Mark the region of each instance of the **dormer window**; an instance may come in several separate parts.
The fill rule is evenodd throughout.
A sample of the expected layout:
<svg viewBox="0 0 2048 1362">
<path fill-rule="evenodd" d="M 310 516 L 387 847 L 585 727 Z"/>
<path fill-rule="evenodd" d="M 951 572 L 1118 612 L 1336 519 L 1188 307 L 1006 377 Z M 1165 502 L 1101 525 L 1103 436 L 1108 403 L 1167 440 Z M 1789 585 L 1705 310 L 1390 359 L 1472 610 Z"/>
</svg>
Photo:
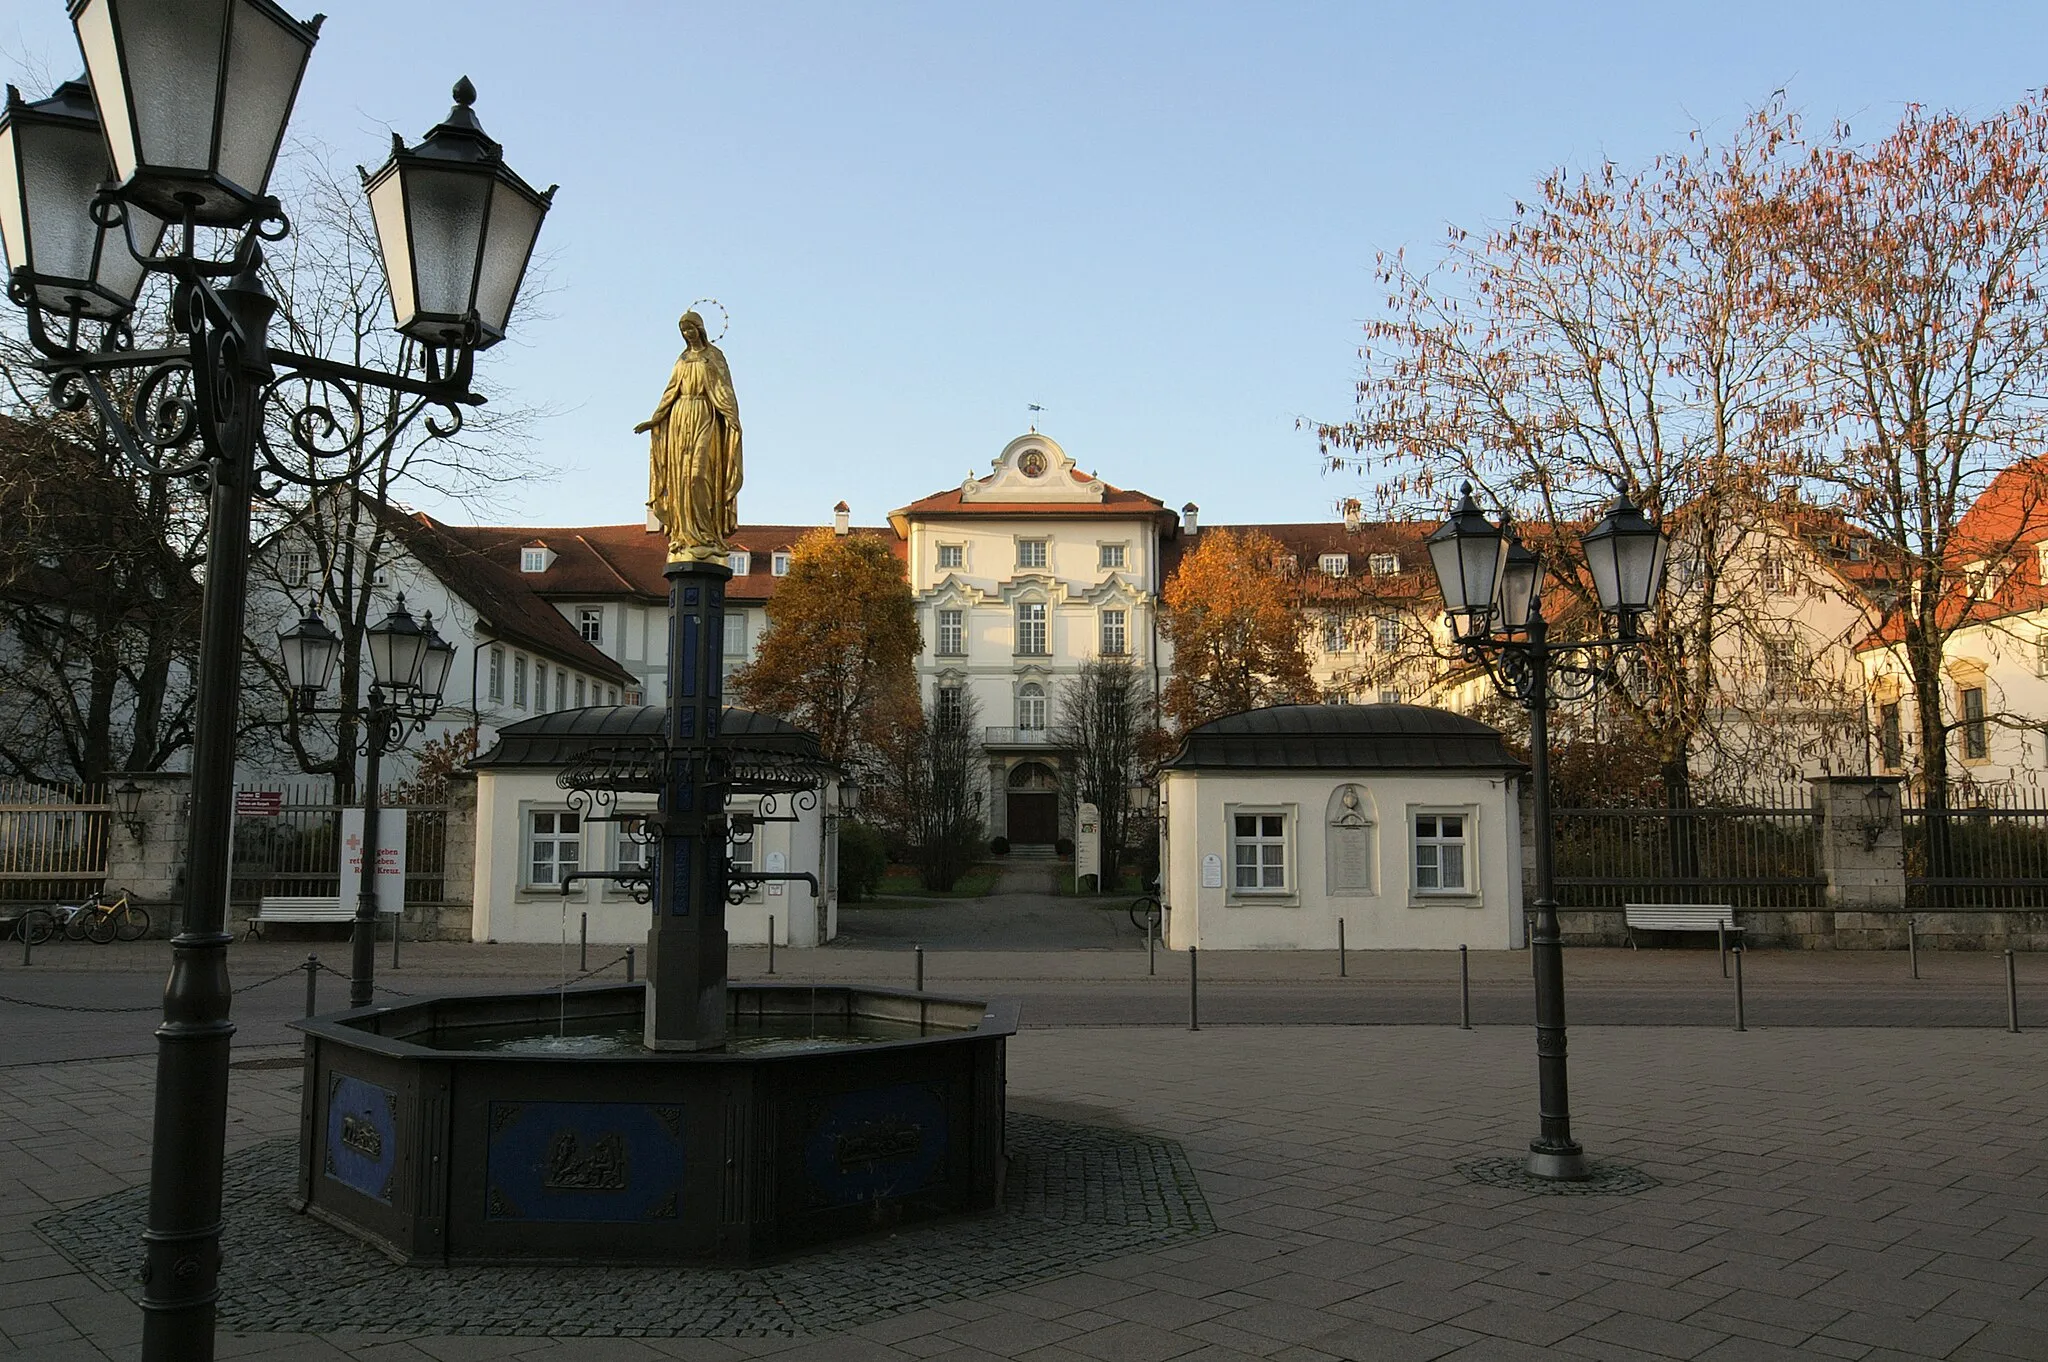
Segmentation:
<svg viewBox="0 0 2048 1362">
<path fill-rule="evenodd" d="M 728 565 L 731 572 L 734 576 L 746 576 L 750 570 L 750 556 L 749 552 L 742 550 L 729 551 L 728 558 Z"/>
<path fill-rule="evenodd" d="M 791 556 L 789 552 L 776 552 L 772 555 L 771 564 L 772 575 L 778 577 L 787 576 L 790 570 Z"/>
<path fill-rule="evenodd" d="M 1394 553 L 1376 553 L 1370 555 L 1368 563 L 1369 571 L 1372 575 L 1379 576 L 1397 575 L 1401 569 L 1398 555 Z"/>
<path fill-rule="evenodd" d="M 533 574 L 544 573 L 548 568 L 551 555 L 546 546 L 522 546 L 520 561 L 520 569 L 522 573 Z"/>
<path fill-rule="evenodd" d="M 1348 576 L 1349 560 L 1348 554 L 1336 553 L 1327 553 L 1320 556 L 1319 569 L 1324 575 L 1334 578 L 1342 578 Z"/>
</svg>

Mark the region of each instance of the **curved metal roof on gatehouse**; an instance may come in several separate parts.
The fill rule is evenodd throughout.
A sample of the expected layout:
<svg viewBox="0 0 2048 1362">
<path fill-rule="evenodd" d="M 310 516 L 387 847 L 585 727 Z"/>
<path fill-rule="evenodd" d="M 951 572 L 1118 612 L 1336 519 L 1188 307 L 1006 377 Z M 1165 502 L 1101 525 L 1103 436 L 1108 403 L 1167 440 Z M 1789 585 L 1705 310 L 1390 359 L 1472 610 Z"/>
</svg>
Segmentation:
<svg viewBox="0 0 2048 1362">
<path fill-rule="evenodd" d="M 659 705 L 621 705 L 559 710 L 502 727 L 493 749 L 469 763 L 474 768 L 537 766 L 566 766 L 597 750 L 660 746 L 667 710 Z M 727 707 L 722 713 L 720 736 L 731 744 L 758 751 L 777 751 L 814 759 L 821 755 L 817 737 L 783 720 L 736 707 Z"/>
<path fill-rule="evenodd" d="M 1470 717 L 1435 708 L 1402 704 L 1342 705 L 1305 704 L 1269 707 L 1226 716 L 1188 732 L 1177 755 L 1165 765 L 1170 769 L 1469 770 L 1520 770 L 1526 764 L 1507 748 L 1499 731 Z"/>
</svg>

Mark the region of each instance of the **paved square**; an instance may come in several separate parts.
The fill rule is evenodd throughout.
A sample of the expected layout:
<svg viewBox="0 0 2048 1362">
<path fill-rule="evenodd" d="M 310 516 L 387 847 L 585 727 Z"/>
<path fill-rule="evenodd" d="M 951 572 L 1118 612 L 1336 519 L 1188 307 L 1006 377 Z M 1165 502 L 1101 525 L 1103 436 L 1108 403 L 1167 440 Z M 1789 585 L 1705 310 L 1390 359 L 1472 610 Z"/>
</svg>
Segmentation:
<svg viewBox="0 0 2048 1362">
<path fill-rule="evenodd" d="M 1224 1027 L 1201 1031 L 1120 1027 L 1026 1031 L 1011 1046 L 1012 1103 L 1049 1121 L 1168 1138 L 1183 1147 L 1220 1232 L 1079 1265 L 1016 1287 L 959 1292 L 810 1337 L 551 1338 L 376 1332 L 373 1305 L 359 1330 L 224 1333 L 221 1356 L 414 1362 L 474 1358 L 792 1358 L 1267 1359 L 1770 1358 L 2048 1359 L 2048 1037 L 1987 1029 L 1718 1031 L 1698 1028 L 1579 1028 L 1572 1033 L 1575 1124 L 1593 1156 L 1643 1171 L 1658 1184 L 1630 1195 L 1541 1196 L 1471 1180 L 1458 1167 L 1516 1151 L 1534 1126 L 1534 1049 L 1527 1028 Z M 134 1256 L 81 1272 L 31 1225 L 143 1180 L 151 1062 L 118 1059 L 10 1068 L 0 1121 L 9 1156 L 0 1185 L 0 1351 L 41 1359 L 132 1357 L 139 1329 L 133 1304 L 109 1284 L 132 1271 Z M 296 1072 L 247 1066 L 234 1073 L 232 1141 L 241 1149 L 290 1134 L 296 1122 Z M 625 1279 L 581 1271 L 519 1288 L 574 1293 L 594 1330 L 629 1314 Z M 807 1276 L 799 1259 L 780 1287 L 822 1301 L 846 1284 Z"/>
</svg>

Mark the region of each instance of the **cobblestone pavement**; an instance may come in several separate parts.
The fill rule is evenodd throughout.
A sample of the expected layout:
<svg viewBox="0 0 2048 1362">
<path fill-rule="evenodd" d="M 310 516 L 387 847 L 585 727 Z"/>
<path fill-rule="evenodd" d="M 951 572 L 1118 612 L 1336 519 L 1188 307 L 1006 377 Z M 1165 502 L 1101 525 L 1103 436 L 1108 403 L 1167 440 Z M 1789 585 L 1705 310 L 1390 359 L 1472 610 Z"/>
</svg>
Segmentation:
<svg viewBox="0 0 2048 1362">
<path fill-rule="evenodd" d="M 1011 1043 L 1010 1092 L 1020 1114 L 1180 1145 L 1218 1232 L 1109 1254 L 1005 1289 L 891 1300 L 888 1314 L 806 1337 L 561 1338 L 377 1331 L 383 1300 L 363 1308 L 354 1329 L 225 1332 L 221 1357 L 379 1362 L 474 1359 L 983 1358 L 1315 1362 L 1327 1359 L 1757 1359 L 2048 1359 L 2048 1038 L 1993 1030 L 1576 1028 L 1572 1034 L 1575 1127 L 1595 1158 L 1641 1175 L 1601 1195 L 1549 1196 L 1483 1179 L 1479 1165 L 1513 1155 L 1535 1123 L 1533 1046 L 1526 1028 L 1294 1027 L 1039 1029 Z M 132 1271 L 132 1247 L 80 1271 L 32 1226 L 136 1185 L 145 1177 L 151 1063 L 124 1058 L 13 1068 L 0 1103 L 0 1351 L 50 1361 L 131 1356 L 139 1327 L 130 1298 L 107 1283 Z M 258 1150 L 295 1129 L 295 1072 L 242 1066 L 231 1088 L 233 1147 Z M 631 1304 L 626 1282 L 588 1271 L 549 1286 L 574 1291 L 598 1328 Z M 846 1284 L 795 1261 L 782 1291 L 812 1301 L 845 1300 Z"/>
</svg>

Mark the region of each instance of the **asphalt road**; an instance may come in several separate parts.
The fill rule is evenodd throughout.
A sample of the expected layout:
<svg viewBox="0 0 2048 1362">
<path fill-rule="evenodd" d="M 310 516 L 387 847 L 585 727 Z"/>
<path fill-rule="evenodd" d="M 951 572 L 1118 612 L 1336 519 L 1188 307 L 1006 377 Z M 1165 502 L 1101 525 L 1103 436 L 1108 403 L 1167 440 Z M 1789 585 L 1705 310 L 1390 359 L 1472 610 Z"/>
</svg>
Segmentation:
<svg viewBox="0 0 2048 1362">
<path fill-rule="evenodd" d="M 1997 956 L 1922 956 L 1924 979 L 1913 981 L 1894 957 L 1751 951 L 1744 971 L 1748 1027 L 2005 1027 L 2006 1005 L 2002 962 Z M 1389 962 L 1354 954 L 1349 977 L 1335 978 L 1335 955 L 1203 957 L 1198 1019 L 1205 1026 L 1317 1024 L 1457 1026 L 1459 1019 L 1458 957 L 1444 952 Z M 1010 955 L 933 947 L 926 954 L 930 990 L 1017 998 L 1025 1026 L 1186 1026 L 1190 1017 L 1186 957 L 1160 952 L 1155 976 L 1147 976 L 1143 947 L 1127 943 L 1112 950 Z M 62 967 L 0 969 L 0 1066 L 151 1052 L 164 975 L 137 957 L 98 969 L 90 956 L 76 955 Z M 1734 1026 L 1734 984 L 1721 980 L 1713 952 L 1567 952 L 1567 1016 L 1573 1026 Z M 291 1044 L 298 1036 L 287 1024 L 305 1011 L 304 975 L 274 955 L 237 964 L 236 1047 Z M 378 1002 L 402 1001 L 402 994 L 469 993 L 558 986 L 561 977 L 537 957 L 487 974 L 436 968 L 431 960 L 395 973 L 380 966 Z M 1526 954 L 1493 952 L 1473 956 L 1472 1019 L 1476 1026 L 1520 1026 L 1534 1023 Z M 778 982 L 854 978 L 903 987 L 910 985 L 909 950 L 781 952 Z M 2028 957 L 2022 972 L 2022 1023 L 2048 1024 L 2048 961 Z M 765 951 L 734 950 L 734 978 L 764 978 Z M 323 973 L 318 1003 L 324 1012 L 344 1003 L 346 981 Z M 1288 968 L 1294 977 L 1243 977 Z"/>
</svg>

